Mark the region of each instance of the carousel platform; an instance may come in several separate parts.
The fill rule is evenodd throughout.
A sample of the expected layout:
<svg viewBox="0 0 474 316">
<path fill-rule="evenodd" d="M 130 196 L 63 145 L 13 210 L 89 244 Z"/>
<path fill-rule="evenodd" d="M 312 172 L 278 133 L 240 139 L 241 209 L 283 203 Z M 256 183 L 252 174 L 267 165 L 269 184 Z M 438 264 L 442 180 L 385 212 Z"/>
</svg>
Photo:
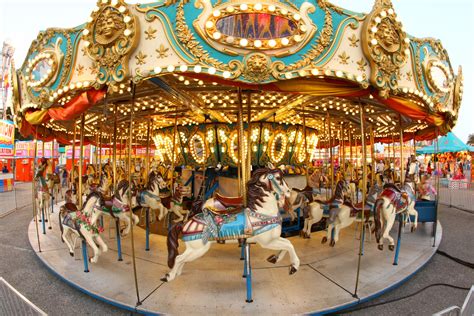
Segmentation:
<svg viewBox="0 0 474 316">
<path fill-rule="evenodd" d="M 122 239 L 122 249 L 123 261 L 117 261 L 117 246 L 114 230 L 109 229 L 109 220 L 104 218 L 105 230 L 103 236 L 110 249 L 101 255 L 97 264 L 89 264 L 90 272 L 85 274 L 79 240 L 74 258 L 70 256 L 65 244 L 61 243 L 57 209 L 52 216 L 53 228 L 42 235 L 40 224 L 40 239 L 42 252 L 39 252 L 34 220 L 30 223 L 28 232 L 31 245 L 47 268 L 70 285 L 93 297 L 122 308 L 146 314 L 290 314 L 334 312 L 371 299 L 399 285 L 408 279 L 429 261 L 437 249 L 442 235 L 442 228 L 438 226 L 435 246 L 433 248 L 432 223 L 420 224 L 416 233 L 410 233 L 408 227 L 403 232 L 398 265 L 393 265 L 394 253 L 385 247 L 384 251 L 377 250 L 374 238 L 366 240 L 361 265 L 358 296 L 353 296 L 356 278 L 359 243 L 353 226 L 341 231 L 340 239 L 334 248 L 321 243 L 324 232 L 313 233 L 311 239 L 296 237 L 290 238 L 301 260 L 301 267 L 297 273 L 290 276 L 288 272 L 289 258 L 285 258 L 280 264 L 273 265 L 265 260 L 273 252 L 252 244 L 251 251 L 253 290 L 253 303 L 245 303 L 246 293 L 245 281 L 242 277 L 243 263 L 240 259 L 240 249 L 237 244 L 215 244 L 207 254 L 197 261 L 186 264 L 183 274 L 170 283 L 161 282 L 160 278 L 168 271 L 167 264 L 166 240 L 164 236 L 150 235 L 150 251 L 145 251 L 145 231 L 137 226 L 134 230 L 136 261 L 141 304 L 137 304 L 133 273 L 130 236 Z M 391 236 L 396 237 L 395 227 Z"/>
</svg>

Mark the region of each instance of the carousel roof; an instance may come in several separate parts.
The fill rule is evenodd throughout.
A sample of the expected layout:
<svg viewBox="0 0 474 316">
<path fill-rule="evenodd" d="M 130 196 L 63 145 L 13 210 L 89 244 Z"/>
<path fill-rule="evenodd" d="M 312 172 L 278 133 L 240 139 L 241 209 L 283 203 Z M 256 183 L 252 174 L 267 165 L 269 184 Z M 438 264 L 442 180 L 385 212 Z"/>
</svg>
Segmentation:
<svg viewBox="0 0 474 316">
<path fill-rule="evenodd" d="M 406 137 L 433 138 L 437 128 L 443 135 L 455 125 L 462 96 L 462 70 L 455 74 L 446 51 L 440 41 L 430 38 L 419 39 L 408 35 L 389 0 L 376 0 L 372 11 L 366 15 L 343 9 L 323 0 L 312 2 L 300 1 L 238 0 L 234 1 L 208 0 L 169 0 L 146 4 L 129 5 L 120 0 L 99 0 L 85 24 L 69 29 L 52 28 L 41 32 L 31 46 L 25 61 L 14 77 L 14 108 L 17 123 L 23 134 L 35 134 L 42 138 L 53 137 L 64 142 L 71 140 L 74 123 L 82 113 L 86 113 L 86 137 L 92 142 L 98 134 L 109 139 L 115 116 L 121 133 L 126 134 L 131 112 L 134 116 L 134 134 L 139 142 L 145 136 L 148 122 L 152 122 L 152 132 L 175 124 L 193 126 L 211 123 L 235 123 L 237 118 L 237 107 L 240 103 L 251 122 L 297 125 L 302 123 L 318 132 L 322 145 L 329 132 L 335 137 L 346 139 L 349 129 L 356 135 L 360 125 L 360 109 L 364 112 L 369 127 L 373 129 L 377 140 L 390 140 L 403 127 Z"/>
</svg>

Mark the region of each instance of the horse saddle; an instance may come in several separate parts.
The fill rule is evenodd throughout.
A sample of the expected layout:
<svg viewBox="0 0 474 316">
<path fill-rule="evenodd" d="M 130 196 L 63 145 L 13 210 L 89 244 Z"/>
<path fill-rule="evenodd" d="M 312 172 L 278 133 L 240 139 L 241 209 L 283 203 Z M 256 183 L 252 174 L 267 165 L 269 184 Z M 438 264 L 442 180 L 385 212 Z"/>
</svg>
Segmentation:
<svg viewBox="0 0 474 316">
<path fill-rule="evenodd" d="M 386 185 L 384 186 L 384 190 L 380 195 L 380 197 L 384 197 L 389 199 L 394 205 L 398 211 L 405 209 L 408 205 L 408 199 L 409 197 L 407 192 L 402 191 L 392 184 L 388 185 L 390 186 Z"/>
<path fill-rule="evenodd" d="M 343 204 L 351 208 L 350 215 L 352 217 L 353 217 L 357 216 L 360 212 L 364 211 L 364 215 L 367 219 L 372 209 L 371 205 L 365 204 L 363 206 L 362 202 L 361 202 L 354 204 L 351 202 L 348 201 Z"/>
<path fill-rule="evenodd" d="M 75 212 L 79 211 L 79 210 L 76 205 L 77 204 L 71 203 L 65 203 L 63 206 L 66 211 L 67 209 L 67 212 Z"/>
<path fill-rule="evenodd" d="M 306 186 L 306 187 L 302 189 L 294 188 L 292 190 L 299 193 L 304 195 L 310 203 L 313 202 L 313 190 L 310 186 Z"/>
<path fill-rule="evenodd" d="M 217 193 L 214 199 L 214 205 L 208 209 L 212 212 L 217 215 L 223 215 L 227 214 L 230 215 L 238 213 L 242 211 L 243 205 L 243 197 L 229 197 L 223 196 Z"/>
<path fill-rule="evenodd" d="M 113 196 L 107 196 L 103 195 L 102 198 L 103 196 L 104 203 L 104 207 L 108 209 L 111 209 L 113 205 Z"/>
</svg>

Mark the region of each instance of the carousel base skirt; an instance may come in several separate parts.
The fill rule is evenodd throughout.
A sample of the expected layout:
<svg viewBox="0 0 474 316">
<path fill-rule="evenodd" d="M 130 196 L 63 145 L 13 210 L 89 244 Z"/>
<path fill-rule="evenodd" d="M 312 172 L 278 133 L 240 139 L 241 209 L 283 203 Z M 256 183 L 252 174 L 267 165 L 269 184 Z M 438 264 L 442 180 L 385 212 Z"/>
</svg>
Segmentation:
<svg viewBox="0 0 474 316">
<path fill-rule="evenodd" d="M 214 244 L 205 256 L 184 266 L 183 273 L 171 282 L 165 283 L 159 280 L 169 271 L 167 264 L 166 236 L 150 235 L 150 251 L 145 251 L 145 231 L 135 226 L 134 235 L 140 304 L 137 304 L 137 296 L 134 283 L 130 235 L 122 239 L 122 251 L 123 261 L 117 261 L 117 243 L 115 237 L 115 224 L 104 217 L 105 230 L 103 237 L 109 248 L 108 252 L 101 254 L 98 263 L 89 264 L 90 273 L 84 273 L 80 239 L 76 244 L 75 256 L 71 257 L 65 244 L 61 242 L 56 210 L 52 217 L 53 229 L 47 231 L 45 236 L 39 231 L 42 252 L 39 253 L 34 221 L 29 224 L 29 239 L 33 249 L 49 270 L 70 285 L 93 297 L 119 307 L 141 313 L 164 314 L 290 314 L 334 312 L 367 301 L 392 289 L 407 280 L 429 261 L 438 248 L 442 234 L 442 227 L 438 224 L 435 247 L 431 236 L 433 223 L 419 223 L 417 231 L 412 234 L 408 226 L 403 230 L 398 265 L 393 265 L 394 255 L 386 243 L 383 251 L 378 250 L 374 238 L 365 242 L 361 265 L 357 297 L 354 296 L 359 246 L 358 234 L 355 230 L 355 224 L 341 231 L 340 238 L 335 247 L 320 243 L 325 232 L 314 232 L 309 240 L 294 236 L 290 238 L 301 261 L 301 266 L 296 274 L 289 275 L 289 257 L 274 265 L 265 260 L 276 252 L 251 245 L 253 303 L 245 303 L 246 293 L 245 281 L 242 277 L 244 263 L 240 259 L 241 250 L 236 243 Z M 398 223 L 390 234 L 396 240 Z M 184 251 L 184 245 L 180 244 L 180 252 Z"/>
</svg>

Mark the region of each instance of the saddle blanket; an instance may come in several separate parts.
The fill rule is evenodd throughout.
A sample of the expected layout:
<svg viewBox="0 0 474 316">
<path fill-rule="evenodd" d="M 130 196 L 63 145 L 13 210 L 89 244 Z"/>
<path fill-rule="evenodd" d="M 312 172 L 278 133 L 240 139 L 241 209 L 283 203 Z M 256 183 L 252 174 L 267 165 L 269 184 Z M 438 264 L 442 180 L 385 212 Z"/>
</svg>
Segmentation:
<svg viewBox="0 0 474 316">
<path fill-rule="evenodd" d="M 267 219 L 252 223 L 249 218 L 248 210 L 243 211 L 235 214 L 218 214 L 213 213 L 207 209 L 204 209 L 202 213 L 195 215 L 190 221 L 186 223 L 183 229 L 183 241 L 190 241 L 200 239 L 202 239 L 204 244 L 210 241 L 233 240 L 243 238 L 248 238 L 254 235 L 259 234 L 274 228 L 281 224 L 281 217 L 276 217 L 278 220 Z"/>
</svg>

